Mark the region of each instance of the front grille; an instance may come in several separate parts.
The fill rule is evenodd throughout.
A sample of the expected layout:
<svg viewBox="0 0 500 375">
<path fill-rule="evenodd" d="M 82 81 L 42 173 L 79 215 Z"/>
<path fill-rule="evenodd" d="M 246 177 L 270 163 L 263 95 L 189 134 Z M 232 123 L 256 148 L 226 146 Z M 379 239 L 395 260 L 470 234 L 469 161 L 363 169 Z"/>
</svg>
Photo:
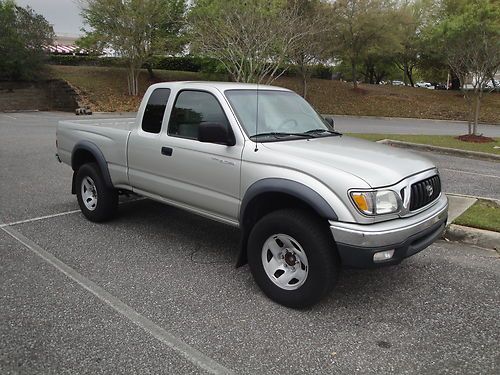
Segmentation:
<svg viewBox="0 0 500 375">
<path fill-rule="evenodd" d="M 410 206 L 410 211 L 414 211 L 427 205 L 436 199 L 440 195 L 441 189 L 441 184 L 440 179 L 438 174 L 434 176 L 418 182 L 411 185 Z"/>
</svg>

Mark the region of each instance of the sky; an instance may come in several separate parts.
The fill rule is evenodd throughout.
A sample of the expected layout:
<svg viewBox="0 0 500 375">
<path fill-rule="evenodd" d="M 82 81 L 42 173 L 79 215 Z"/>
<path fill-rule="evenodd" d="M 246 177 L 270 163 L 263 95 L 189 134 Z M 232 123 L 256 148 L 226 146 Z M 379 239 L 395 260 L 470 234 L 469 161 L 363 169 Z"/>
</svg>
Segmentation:
<svg viewBox="0 0 500 375">
<path fill-rule="evenodd" d="M 83 26 L 83 21 L 79 14 L 80 12 L 78 0 L 15 0 L 18 5 L 24 7 L 28 5 L 38 13 L 43 15 L 53 27 L 56 34 L 68 36 L 78 36 L 82 34 L 80 30 Z"/>
</svg>

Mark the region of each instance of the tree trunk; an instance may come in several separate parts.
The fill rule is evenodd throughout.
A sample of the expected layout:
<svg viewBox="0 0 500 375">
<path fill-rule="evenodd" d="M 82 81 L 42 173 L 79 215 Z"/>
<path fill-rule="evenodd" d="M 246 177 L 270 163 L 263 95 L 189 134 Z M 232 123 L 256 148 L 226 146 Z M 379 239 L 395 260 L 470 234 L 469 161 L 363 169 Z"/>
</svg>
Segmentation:
<svg viewBox="0 0 500 375">
<path fill-rule="evenodd" d="M 410 84 L 413 88 L 414 86 L 413 76 L 412 69 L 414 69 L 408 66 L 407 67 L 407 73 L 408 79 L 410 83 Z"/>
<path fill-rule="evenodd" d="M 156 80 L 156 77 L 152 68 L 151 64 L 148 62 L 144 64 L 148 72 L 149 80 L 154 81 Z"/>
<path fill-rule="evenodd" d="M 351 64 L 351 70 L 352 76 L 353 88 L 357 89 L 357 84 L 356 69 L 356 65 L 354 61 L 352 61 Z"/>
<path fill-rule="evenodd" d="M 303 72 L 302 75 L 302 95 L 305 100 L 307 96 L 307 76 L 305 72 Z"/>
<path fill-rule="evenodd" d="M 370 67 L 368 71 L 368 78 L 369 76 L 368 83 L 370 84 L 374 84 L 375 82 L 375 69 L 373 65 Z"/>
<path fill-rule="evenodd" d="M 138 75 L 140 70 L 136 68 L 136 67 L 135 63 L 131 63 L 128 68 L 128 78 L 127 76 L 128 84 L 128 94 L 132 96 L 137 96 L 138 94 Z"/>
<path fill-rule="evenodd" d="M 472 134 L 473 128 L 473 115 L 474 117 L 473 103 L 472 99 L 468 97 L 466 93 L 464 93 L 464 97 L 466 101 L 468 108 L 468 133 L 469 135 Z"/>
<path fill-rule="evenodd" d="M 301 86 L 302 96 L 305 100 L 307 93 L 307 68 L 304 63 L 304 62 L 301 61 L 298 65 L 298 71 L 301 81 Z"/>
<path fill-rule="evenodd" d="M 481 96 L 481 92 L 480 92 L 476 94 L 476 99 L 474 117 L 474 121 L 472 134 L 475 135 L 477 134 L 477 129 L 479 118 L 480 108 Z"/>
</svg>

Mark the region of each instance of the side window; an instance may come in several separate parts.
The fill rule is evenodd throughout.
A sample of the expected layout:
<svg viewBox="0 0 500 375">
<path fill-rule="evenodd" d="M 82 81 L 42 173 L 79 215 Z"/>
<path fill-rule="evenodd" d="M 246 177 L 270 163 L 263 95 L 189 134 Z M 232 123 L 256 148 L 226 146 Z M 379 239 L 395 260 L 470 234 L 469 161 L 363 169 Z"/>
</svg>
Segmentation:
<svg viewBox="0 0 500 375">
<path fill-rule="evenodd" d="M 224 112 L 217 99 L 211 94 L 206 92 L 186 90 L 180 92 L 177 98 L 172 111 L 169 123 L 168 130 L 168 135 L 178 136 L 183 138 L 198 139 L 198 127 L 201 122 L 217 122 L 226 126 L 230 132 L 228 121 Z"/>
<path fill-rule="evenodd" d="M 151 133 L 159 133 L 161 130 L 162 122 L 166 106 L 170 93 L 170 89 L 166 88 L 159 88 L 154 90 L 150 96 L 147 104 L 145 109 L 142 121 L 142 127 L 143 131 Z"/>
</svg>

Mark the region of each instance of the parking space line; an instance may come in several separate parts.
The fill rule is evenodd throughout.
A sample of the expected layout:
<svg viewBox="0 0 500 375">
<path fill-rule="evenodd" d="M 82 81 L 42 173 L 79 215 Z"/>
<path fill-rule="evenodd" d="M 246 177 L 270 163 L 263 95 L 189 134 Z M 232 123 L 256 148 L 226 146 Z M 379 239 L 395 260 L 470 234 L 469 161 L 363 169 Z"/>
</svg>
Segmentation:
<svg viewBox="0 0 500 375">
<path fill-rule="evenodd" d="M 80 208 L 79 209 L 74 210 L 53 214 L 27 219 L 14 222 L 6 223 L 0 223 L 0 228 L 21 224 L 33 222 L 41 220 L 53 218 L 81 212 Z M 139 197 L 137 198 L 131 199 L 125 202 L 123 202 L 119 203 L 120 206 L 123 205 L 148 199 L 144 197 Z"/>
<path fill-rule="evenodd" d="M 184 342 L 150 320 L 142 315 L 126 304 L 89 279 L 82 275 L 72 268 L 8 225 L 4 225 L 1 229 L 23 245 L 28 249 L 54 267 L 59 271 L 77 283 L 86 290 L 91 293 L 104 303 L 152 336 L 182 356 L 187 360 L 199 368 L 213 374 L 232 374 L 233 372 Z"/>
<path fill-rule="evenodd" d="M 0 224 L 0 228 L 21 224 L 37 221 L 56 217 L 63 216 L 80 212 L 79 208 L 78 210 L 74 210 L 60 213 L 43 216 L 14 222 Z"/>
</svg>

